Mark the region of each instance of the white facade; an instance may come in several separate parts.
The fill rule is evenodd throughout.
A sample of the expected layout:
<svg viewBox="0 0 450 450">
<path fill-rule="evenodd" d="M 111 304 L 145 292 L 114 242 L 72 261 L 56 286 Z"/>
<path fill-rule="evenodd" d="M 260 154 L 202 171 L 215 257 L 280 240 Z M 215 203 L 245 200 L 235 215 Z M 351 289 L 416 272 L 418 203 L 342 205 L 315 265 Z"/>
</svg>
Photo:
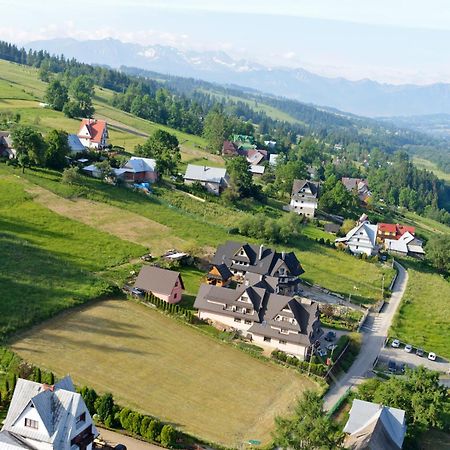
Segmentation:
<svg viewBox="0 0 450 450">
<path fill-rule="evenodd" d="M 308 180 L 294 180 L 290 204 L 290 210 L 300 215 L 303 215 L 309 218 L 314 217 L 318 202 L 318 184 L 315 183 Z"/>
<path fill-rule="evenodd" d="M 368 222 L 363 222 L 355 227 L 347 233 L 346 237 L 338 239 L 336 239 L 336 242 L 345 244 L 353 254 L 365 254 L 369 257 L 378 253 L 378 246 L 376 242 L 377 232 L 377 225 L 373 225 Z"/>
<path fill-rule="evenodd" d="M 292 199 L 290 203 L 291 209 L 294 212 L 300 215 L 303 215 L 307 217 L 314 217 L 318 202 L 317 199 L 309 198 L 302 199 Z"/>
<path fill-rule="evenodd" d="M 198 311 L 198 317 L 203 320 L 210 320 L 225 327 L 234 329 L 241 332 L 244 337 L 251 337 L 252 341 L 257 345 L 270 350 L 274 350 L 276 349 L 284 351 L 286 353 L 294 355 L 301 360 L 306 359 L 307 347 L 297 344 L 286 342 L 281 336 L 278 338 L 270 338 L 247 332 L 253 323 L 250 319 L 246 323 L 245 319 L 236 320 L 236 319 L 232 317 L 205 311 Z"/>
</svg>

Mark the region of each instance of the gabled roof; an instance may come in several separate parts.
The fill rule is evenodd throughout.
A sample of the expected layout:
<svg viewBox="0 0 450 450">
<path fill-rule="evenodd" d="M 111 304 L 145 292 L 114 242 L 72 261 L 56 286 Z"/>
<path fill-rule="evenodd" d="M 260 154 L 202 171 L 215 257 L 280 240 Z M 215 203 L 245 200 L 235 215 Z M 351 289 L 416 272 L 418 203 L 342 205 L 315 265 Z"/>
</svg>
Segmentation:
<svg viewBox="0 0 450 450">
<path fill-rule="evenodd" d="M 167 295 L 171 294 L 176 282 L 180 280 L 182 288 L 184 289 L 184 285 L 180 273 L 175 271 L 164 269 L 154 266 L 149 266 L 147 265 L 142 267 L 141 271 L 140 271 L 135 283 L 135 287 L 144 291 Z"/>
<path fill-rule="evenodd" d="M 359 224 L 348 232 L 346 236 L 342 238 L 336 239 L 336 242 L 344 242 L 344 243 L 348 241 L 355 235 L 360 231 L 364 231 L 369 239 L 371 245 L 375 247 L 376 245 L 377 229 L 377 225 L 373 225 L 368 222 L 364 222 Z"/>
<path fill-rule="evenodd" d="M 394 450 L 400 450 L 402 446 L 406 430 L 405 411 L 395 408 L 389 407 L 374 403 L 355 399 L 353 402 L 348 421 L 343 431 L 350 434 L 347 444 L 353 449 Z"/>
<path fill-rule="evenodd" d="M 265 166 L 261 165 L 250 165 L 249 170 L 252 174 L 260 175 L 264 174 L 265 170 Z"/>
<path fill-rule="evenodd" d="M 88 131 L 90 140 L 96 143 L 101 143 L 104 133 L 107 132 L 107 122 L 103 120 L 95 119 L 82 119 L 82 120 L 78 134 L 79 137 L 86 137 L 80 134 L 84 127 L 86 127 Z"/>
<path fill-rule="evenodd" d="M 22 379 L 18 379 L 2 431 L 0 441 L 4 440 L 8 441 L 28 439 L 52 444 L 52 448 L 65 449 L 75 422 L 76 415 L 82 404 L 86 408 L 80 394 L 76 393 L 71 378 L 67 377 L 53 386 Z M 25 426 L 19 419 L 28 407 L 33 407 L 42 421 L 44 428 L 36 429 Z M 94 436 L 98 435 L 97 430 L 92 426 Z"/>
<path fill-rule="evenodd" d="M 73 153 L 77 153 L 82 152 L 86 150 L 85 146 L 82 144 L 78 136 L 74 134 L 68 134 L 68 144 L 70 149 Z"/>
<path fill-rule="evenodd" d="M 232 142 L 227 140 L 223 142 L 222 153 L 225 156 L 236 156 L 240 153 L 238 153 L 238 149 L 236 145 Z"/>
<path fill-rule="evenodd" d="M 6 148 L 11 149 L 13 148 L 13 145 L 11 135 L 9 132 L 6 132 L 0 131 L 0 146 L 2 146 Z"/>
<path fill-rule="evenodd" d="M 267 152 L 265 151 L 260 150 L 256 149 L 248 149 L 246 153 L 246 158 L 249 163 L 253 165 L 257 165 L 267 157 Z"/>
<path fill-rule="evenodd" d="M 413 236 L 415 233 L 415 227 L 413 226 L 409 226 L 398 224 L 379 223 L 378 225 L 378 229 L 380 233 L 394 233 L 398 237 L 402 236 L 404 233 L 408 232 L 412 234 Z"/>
<path fill-rule="evenodd" d="M 304 188 L 308 188 L 311 190 L 311 194 L 315 197 L 319 196 L 318 195 L 318 192 L 319 184 L 316 182 L 311 181 L 307 180 L 301 180 L 295 179 L 297 180 L 294 180 L 292 191 L 292 195 L 296 195 L 300 193 L 300 191 Z"/>
<path fill-rule="evenodd" d="M 228 267 L 224 264 L 213 264 L 211 269 L 210 272 L 214 268 L 217 270 L 222 280 L 227 280 L 232 277 L 232 274 Z M 212 275 L 207 275 L 210 276 Z"/>
<path fill-rule="evenodd" d="M 137 157 L 131 157 L 128 161 L 123 168 L 128 169 L 134 173 L 147 172 L 156 172 L 156 159 Z"/>
<path fill-rule="evenodd" d="M 219 168 L 189 164 L 187 167 L 184 178 L 190 180 L 203 182 L 207 182 L 220 184 L 226 180 L 227 173 L 225 168 Z"/>
</svg>

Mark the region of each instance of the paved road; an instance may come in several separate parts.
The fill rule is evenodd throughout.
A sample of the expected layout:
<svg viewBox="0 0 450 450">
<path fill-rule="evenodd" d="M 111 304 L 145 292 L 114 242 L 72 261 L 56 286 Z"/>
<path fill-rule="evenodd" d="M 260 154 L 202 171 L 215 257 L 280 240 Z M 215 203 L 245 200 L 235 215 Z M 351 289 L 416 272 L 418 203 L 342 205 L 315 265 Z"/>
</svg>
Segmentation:
<svg viewBox="0 0 450 450">
<path fill-rule="evenodd" d="M 334 383 L 325 396 L 325 409 L 329 410 L 348 389 L 364 380 L 367 374 L 373 366 L 374 362 L 382 349 L 395 313 L 399 305 L 407 285 L 408 275 L 405 269 L 399 264 L 395 262 L 398 272 L 398 276 L 393 289 L 391 298 L 389 302 L 383 309 L 382 313 L 370 313 L 362 329 L 363 340 L 360 351 L 355 361 L 348 372 Z"/>
</svg>

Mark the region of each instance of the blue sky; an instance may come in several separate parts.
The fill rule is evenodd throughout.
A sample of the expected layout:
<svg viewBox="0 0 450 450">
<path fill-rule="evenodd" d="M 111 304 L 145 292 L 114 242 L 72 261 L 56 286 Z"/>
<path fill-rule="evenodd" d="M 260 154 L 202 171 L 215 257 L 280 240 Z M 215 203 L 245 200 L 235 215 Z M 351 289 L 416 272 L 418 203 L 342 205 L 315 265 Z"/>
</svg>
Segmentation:
<svg viewBox="0 0 450 450">
<path fill-rule="evenodd" d="M 370 78 L 388 82 L 401 83 L 409 82 L 422 83 L 441 81 L 450 82 L 450 11 L 448 0 L 285 0 L 271 1 L 239 0 L 216 1 L 198 0 L 92 0 L 64 1 L 0 0 L 0 9 L 7 12 L 7 19 L 0 26 L 0 38 L 20 43 L 41 39 L 60 37 L 73 37 L 79 39 L 95 39 L 112 37 L 129 42 L 136 42 L 147 45 L 162 44 L 188 49 L 205 50 L 224 50 L 232 56 L 262 63 L 271 66 L 301 67 L 330 76 L 343 76 L 353 79 Z"/>
</svg>

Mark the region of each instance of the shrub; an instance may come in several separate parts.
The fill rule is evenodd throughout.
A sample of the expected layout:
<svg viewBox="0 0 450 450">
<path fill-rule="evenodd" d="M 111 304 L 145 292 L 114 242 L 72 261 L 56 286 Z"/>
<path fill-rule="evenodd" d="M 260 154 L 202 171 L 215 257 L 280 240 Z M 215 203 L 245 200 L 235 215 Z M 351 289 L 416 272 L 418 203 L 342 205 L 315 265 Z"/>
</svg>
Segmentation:
<svg viewBox="0 0 450 450">
<path fill-rule="evenodd" d="M 128 422 L 129 422 L 129 426 L 128 431 L 132 431 L 131 432 L 139 435 L 141 426 L 142 418 L 143 418 L 141 414 L 137 412 L 133 412 L 129 415 Z"/>
<path fill-rule="evenodd" d="M 161 431 L 162 426 L 161 422 L 156 419 L 152 419 L 149 424 L 147 430 L 146 434 L 146 438 L 153 441 L 157 441 L 159 438 Z"/>
<path fill-rule="evenodd" d="M 150 423 L 152 419 L 148 416 L 144 416 L 142 419 L 140 428 L 140 432 L 139 434 L 144 437 L 148 436 L 147 435 L 147 431 Z"/>
<path fill-rule="evenodd" d="M 99 397 L 95 402 L 95 410 L 98 415 L 100 420 L 104 423 L 109 416 L 113 417 L 114 413 L 114 402 L 113 397 L 111 393 L 107 393 Z"/>
<path fill-rule="evenodd" d="M 170 425 L 165 424 L 167 425 L 164 425 L 161 431 L 160 437 L 160 441 L 163 446 L 168 447 L 172 447 L 176 442 L 177 431 Z"/>
<path fill-rule="evenodd" d="M 86 386 L 85 386 L 81 389 L 80 393 L 91 415 L 95 414 L 95 403 L 98 397 L 98 396 L 95 390 L 90 388 Z"/>
<path fill-rule="evenodd" d="M 69 167 L 71 168 L 66 168 L 63 172 L 61 179 L 62 184 L 67 184 L 71 185 L 76 184 L 81 184 L 82 181 L 82 177 L 79 171 L 78 167 Z"/>
<path fill-rule="evenodd" d="M 128 430 L 129 428 L 129 417 L 131 413 L 131 410 L 128 408 L 124 408 L 120 411 L 119 416 L 119 421 L 121 425 L 122 428 Z"/>
</svg>

